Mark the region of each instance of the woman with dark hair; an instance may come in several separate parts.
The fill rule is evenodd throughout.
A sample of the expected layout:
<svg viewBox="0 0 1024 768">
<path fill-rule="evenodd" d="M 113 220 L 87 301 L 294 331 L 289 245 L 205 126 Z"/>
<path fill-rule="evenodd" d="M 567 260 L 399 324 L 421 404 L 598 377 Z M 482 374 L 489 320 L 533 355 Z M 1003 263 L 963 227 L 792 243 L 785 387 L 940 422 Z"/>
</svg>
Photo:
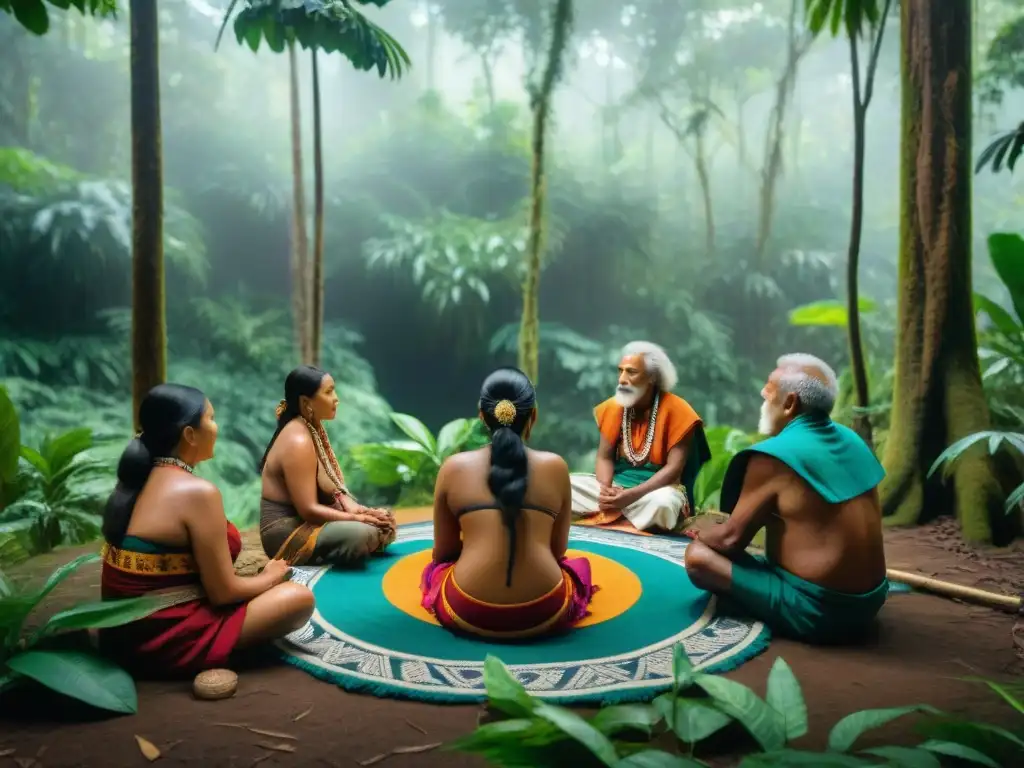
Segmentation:
<svg viewBox="0 0 1024 768">
<path fill-rule="evenodd" d="M 261 541 L 268 556 L 282 559 L 290 564 L 325 563 L 348 566 L 361 564 L 372 553 L 381 551 L 395 539 L 396 521 L 388 510 L 362 506 L 349 491 L 322 422 L 336 418 L 339 401 L 333 377 L 318 368 L 303 365 L 290 372 L 285 380 L 285 398 L 277 407 L 277 429 L 271 438 L 259 467 L 262 477 L 260 520 Z"/>
<path fill-rule="evenodd" d="M 220 494 L 214 484 L 193 474 L 196 465 L 213 457 L 218 430 L 212 406 L 199 389 L 173 384 L 154 386 L 141 403 L 139 415 L 142 431 L 128 444 L 118 464 L 116 486 L 106 504 L 103 522 L 102 596 L 105 601 L 155 594 L 165 606 L 142 620 L 99 631 L 104 650 L 149 673 L 183 673 L 224 666 L 233 650 L 280 637 L 304 625 L 314 609 L 313 595 L 308 588 L 287 581 L 290 568 L 285 562 L 272 559 L 257 577 L 239 577 L 232 566 L 242 548 L 238 529 L 226 519 Z"/>
<path fill-rule="evenodd" d="M 446 628 L 492 639 L 522 639 L 567 629 L 586 616 L 594 592 L 589 561 L 585 558 L 565 559 L 571 521 L 571 493 L 567 463 L 558 455 L 527 449 L 525 443 L 537 419 L 535 389 L 527 376 L 516 368 L 501 368 L 488 375 L 482 386 L 478 414 L 490 433 L 491 446 L 450 456 L 439 470 L 434 497 L 434 560 L 425 568 L 421 582 L 422 604 Z"/>
</svg>

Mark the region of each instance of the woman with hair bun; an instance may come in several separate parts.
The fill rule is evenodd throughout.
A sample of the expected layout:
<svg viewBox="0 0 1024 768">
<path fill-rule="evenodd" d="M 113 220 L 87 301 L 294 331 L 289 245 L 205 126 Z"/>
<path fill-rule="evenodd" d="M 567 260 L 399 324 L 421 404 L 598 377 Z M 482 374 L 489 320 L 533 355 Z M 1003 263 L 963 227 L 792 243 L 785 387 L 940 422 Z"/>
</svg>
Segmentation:
<svg viewBox="0 0 1024 768">
<path fill-rule="evenodd" d="M 305 587 L 287 581 L 290 569 L 284 561 L 272 559 L 258 576 L 240 578 L 232 567 L 242 548 L 239 530 L 226 519 L 220 493 L 212 483 L 193 474 L 197 464 L 212 458 L 218 431 L 213 407 L 200 390 L 175 384 L 161 384 L 151 389 L 141 403 L 139 415 L 142 432 L 127 445 L 117 468 L 117 482 L 104 511 L 101 590 L 104 601 L 148 595 L 158 596 L 164 607 L 147 617 L 122 626 L 100 630 L 101 647 L 130 666 L 153 674 L 188 673 L 224 666 L 234 650 L 278 638 L 305 625 L 314 608 L 313 594 Z"/>
<path fill-rule="evenodd" d="M 531 450 L 524 445 L 537 419 L 535 390 L 527 375 L 515 368 L 500 368 L 485 378 L 480 397 L 478 414 L 490 433 L 490 446 L 448 457 L 439 471 L 434 494 L 434 558 L 424 571 L 421 582 L 422 604 L 447 629 L 493 639 L 524 639 L 568 629 L 586 616 L 596 586 L 592 584 L 590 564 L 586 558 L 565 559 L 571 522 L 571 492 L 567 462 L 555 454 Z"/>
<path fill-rule="evenodd" d="M 336 418 L 339 401 L 332 375 L 315 367 L 303 365 L 291 371 L 285 379 L 285 397 L 277 408 L 277 429 L 271 438 L 259 467 L 262 477 L 262 495 L 260 509 L 260 536 L 266 554 L 294 565 L 321 563 L 349 566 L 362 564 L 370 554 L 381 551 L 396 538 L 395 518 L 389 510 L 362 506 L 349 491 L 322 422 Z"/>
</svg>

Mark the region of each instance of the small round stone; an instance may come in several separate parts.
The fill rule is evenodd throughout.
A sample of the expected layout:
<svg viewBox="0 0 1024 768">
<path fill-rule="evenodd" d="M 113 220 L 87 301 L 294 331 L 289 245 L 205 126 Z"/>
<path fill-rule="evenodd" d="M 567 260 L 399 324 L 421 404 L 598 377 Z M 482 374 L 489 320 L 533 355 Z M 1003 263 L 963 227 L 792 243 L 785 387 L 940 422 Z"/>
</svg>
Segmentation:
<svg viewBox="0 0 1024 768">
<path fill-rule="evenodd" d="M 238 684 L 238 677 L 235 672 L 225 669 L 214 669 L 202 672 L 195 677 L 193 685 L 193 692 L 196 699 L 209 700 L 216 700 L 229 698 L 236 693 Z"/>
</svg>

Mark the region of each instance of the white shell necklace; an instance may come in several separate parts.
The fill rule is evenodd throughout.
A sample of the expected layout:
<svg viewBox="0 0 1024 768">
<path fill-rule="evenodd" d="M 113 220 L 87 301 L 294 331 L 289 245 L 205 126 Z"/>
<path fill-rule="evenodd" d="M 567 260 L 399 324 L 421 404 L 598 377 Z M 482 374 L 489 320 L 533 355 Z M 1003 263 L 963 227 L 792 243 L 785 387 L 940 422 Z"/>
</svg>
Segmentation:
<svg viewBox="0 0 1024 768">
<path fill-rule="evenodd" d="M 638 467 L 646 463 L 651 451 L 653 443 L 659 403 L 660 394 L 655 392 L 650 411 L 646 435 L 644 441 L 643 446 L 639 452 L 633 450 L 632 429 L 634 408 L 624 408 L 621 427 L 624 456 L 633 466 Z"/>
</svg>

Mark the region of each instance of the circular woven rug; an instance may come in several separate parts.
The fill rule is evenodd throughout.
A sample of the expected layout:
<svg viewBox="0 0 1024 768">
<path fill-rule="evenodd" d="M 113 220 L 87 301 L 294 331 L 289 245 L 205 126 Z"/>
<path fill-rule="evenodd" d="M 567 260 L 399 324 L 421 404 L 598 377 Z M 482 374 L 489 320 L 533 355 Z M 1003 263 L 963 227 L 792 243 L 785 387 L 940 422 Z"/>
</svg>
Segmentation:
<svg viewBox="0 0 1024 768">
<path fill-rule="evenodd" d="M 432 523 L 402 526 L 387 554 L 372 559 L 365 570 L 335 570 L 323 567 L 295 569 L 294 580 L 312 587 L 318 608 L 306 626 L 277 643 L 287 662 L 346 689 L 377 695 L 449 703 L 469 703 L 486 700 L 482 674 L 484 660 L 489 654 L 500 658 L 533 696 L 561 703 L 607 703 L 647 699 L 671 686 L 673 647 L 681 642 L 693 666 L 712 673 L 730 670 L 765 650 L 770 634 L 762 623 L 714 616 L 714 598 L 692 586 L 682 565 L 686 539 L 639 536 L 594 528 L 572 527 L 569 556 L 585 555 L 591 560 L 594 582 L 601 587 L 593 599 L 590 616 L 565 635 L 522 643 L 495 643 L 452 635 L 420 607 L 419 576 L 432 551 Z"/>
</svg>

